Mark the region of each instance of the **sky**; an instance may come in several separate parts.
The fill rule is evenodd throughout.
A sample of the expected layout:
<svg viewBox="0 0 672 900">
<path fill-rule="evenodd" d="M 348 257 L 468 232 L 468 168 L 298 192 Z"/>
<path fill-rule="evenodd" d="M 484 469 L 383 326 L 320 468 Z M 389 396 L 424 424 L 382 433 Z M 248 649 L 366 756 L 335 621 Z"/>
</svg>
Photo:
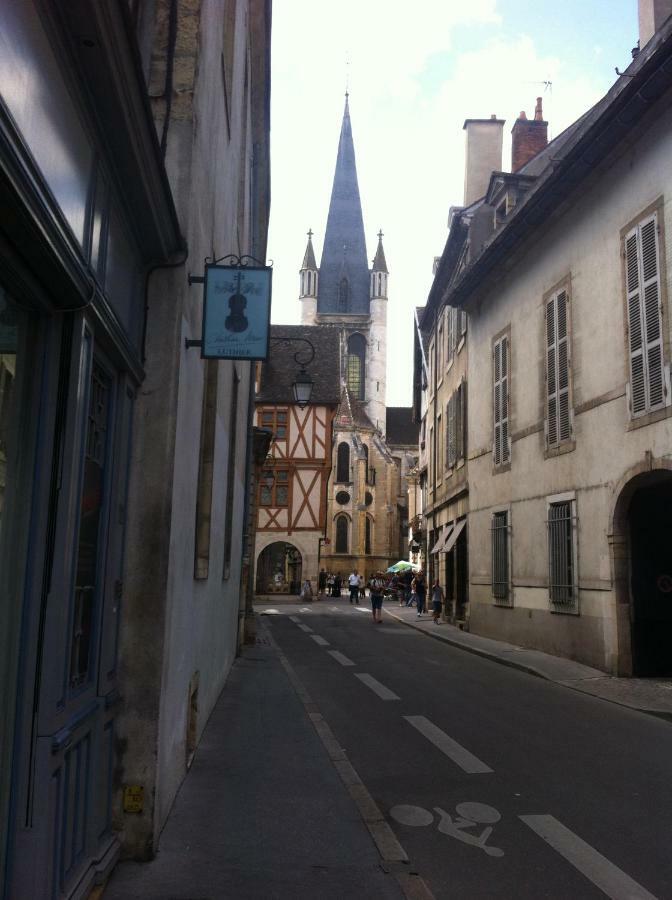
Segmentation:
<svg viewBox="0 0 672 900">
<path fill-rule="evenodd" d="M 347 86 L 369 261 L 374 257 L 380 228 L 389 271 L 387 389 L 388 407 L 411 404 L 413 308 L 424 305 L 431 285 L 433 260 L 445 246 L 449 208 L 463 204 L 465 118 L 506 118 L 502 170 L 510 170 L 510 131 L 521 110 L 533 119 L 536 96 L 541 96 L 551 139 L 594 104 L 616 80 L 615 68 L 625 69 L 637 40 L 637 0 L 413 0 L 276 0 L 273 7 L 271 107 L 271 215 L 267 258 L 273 261 L 272 323 L 300 323 L 299 273 L 310 227 L 319 266 Z"/>
</svg>

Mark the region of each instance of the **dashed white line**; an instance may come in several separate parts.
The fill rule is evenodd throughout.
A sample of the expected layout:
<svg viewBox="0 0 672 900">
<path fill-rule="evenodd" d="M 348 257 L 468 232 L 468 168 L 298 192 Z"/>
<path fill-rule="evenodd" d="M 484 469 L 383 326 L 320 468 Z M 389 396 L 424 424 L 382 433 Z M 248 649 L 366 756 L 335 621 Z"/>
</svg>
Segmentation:
<svg viewBox="0 0 672 900">
<path fill-rule="evenodd" d="M 492 769 L 468 751 L 424 716 L 405 716 L 404 718 L 440 750 L 468 774 L 493 773 Z"/>
<path fill-rule="evenodd" d="M 320 646 L 329 646 L 329 642 L 325 639 L 319 635 L 311 634 L 312 639 Z"/>
<path fill-rule="evenodd" d="M 518 817 L 612 900 L 657 900 L 654 896 L 596 850 L 580 838 L 551 815 L 522 815 Z"/>
<path fill-rule="evenodd" d="M 378 681 L 372 676 L 366 673 L 355 673 L 355 677 L 361 681 L 366 685 L 383 700 L 387 701 L 400 700 L 398 696 Z"/>
<path fill-rule="evenodd" d="M 297 625 L 300 629 L 306 633 L 312 633 L 312 628 L 304 624 L 299 622 Z"/>
<path fill-rule="evenodd" d="M 297 624 L 301 621 L 300 620 L 297 616 L 289 616 L 290 621 L 291 621 Z"/>
<path fill-rule="evenodd" d="M 339 651 L 335 650 L 331 650 L 327 652 L 338 662 L 343 666 L 354 666 L 355 663 Z"/>
</svg>

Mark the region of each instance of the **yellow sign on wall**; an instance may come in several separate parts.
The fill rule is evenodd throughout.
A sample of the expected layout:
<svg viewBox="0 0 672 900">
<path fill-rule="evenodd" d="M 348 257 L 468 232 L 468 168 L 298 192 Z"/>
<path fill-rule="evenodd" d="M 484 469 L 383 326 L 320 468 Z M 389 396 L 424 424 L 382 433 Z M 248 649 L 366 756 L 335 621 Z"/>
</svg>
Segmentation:
<svg viewBox="0 0 672 900">
<path fill-rule="evenodd" d="M 124 787 L 123 800 L 123 808 L 125 813 L 142 813 L 144 806 L 144 790 L 143 786 L 137 785 L 128 785 Z"/>
</svg>

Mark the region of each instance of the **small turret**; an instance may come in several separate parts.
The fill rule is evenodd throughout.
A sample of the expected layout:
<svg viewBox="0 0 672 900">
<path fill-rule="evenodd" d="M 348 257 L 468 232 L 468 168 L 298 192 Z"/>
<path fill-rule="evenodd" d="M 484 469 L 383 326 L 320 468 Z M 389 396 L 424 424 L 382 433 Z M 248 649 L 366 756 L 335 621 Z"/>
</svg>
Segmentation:
<svg viewBox="0 0 672 900">
<path fill-rule="evenodd" d="M 381 229 L 378 234 L 378 247 L 373 262 L 371 271 L 370 292 L 371 299 L 382 299 L 387 298 L 387 287 L 388 271 L 382 243 L 383 234 Z"/>
<path fill-rule="evenodd" d="M 302 265 L 300 271 L 300 300 L 302 304 L 302 324 L 315 324 L 315 319 L 317 304 L 318 278 L 318 271 L 312 241 L 313 232 L 309 229 L 308 236 L 308 241 Z"/>
</svg>

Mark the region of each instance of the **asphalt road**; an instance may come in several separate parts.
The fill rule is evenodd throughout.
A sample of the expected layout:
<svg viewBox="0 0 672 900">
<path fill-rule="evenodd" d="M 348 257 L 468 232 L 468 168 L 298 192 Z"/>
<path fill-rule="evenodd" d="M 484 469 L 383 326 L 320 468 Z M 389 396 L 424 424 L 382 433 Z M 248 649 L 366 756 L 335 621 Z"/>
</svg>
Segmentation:
<svg viewBox="0 0 672 900">
<path fill-rule="evenodd" d="M 672 898 L 672 724 L 581 694 L 436 641 L 388 617 L 375 626 L 368 605 L 351 607 L 346 597 L 305 607 L 284 607 L 266 619 L 274 638 L 310 694 L 410 858 L 411 868 L 422 876 L 436 898 L 550 898 Z"/>
</svg>

